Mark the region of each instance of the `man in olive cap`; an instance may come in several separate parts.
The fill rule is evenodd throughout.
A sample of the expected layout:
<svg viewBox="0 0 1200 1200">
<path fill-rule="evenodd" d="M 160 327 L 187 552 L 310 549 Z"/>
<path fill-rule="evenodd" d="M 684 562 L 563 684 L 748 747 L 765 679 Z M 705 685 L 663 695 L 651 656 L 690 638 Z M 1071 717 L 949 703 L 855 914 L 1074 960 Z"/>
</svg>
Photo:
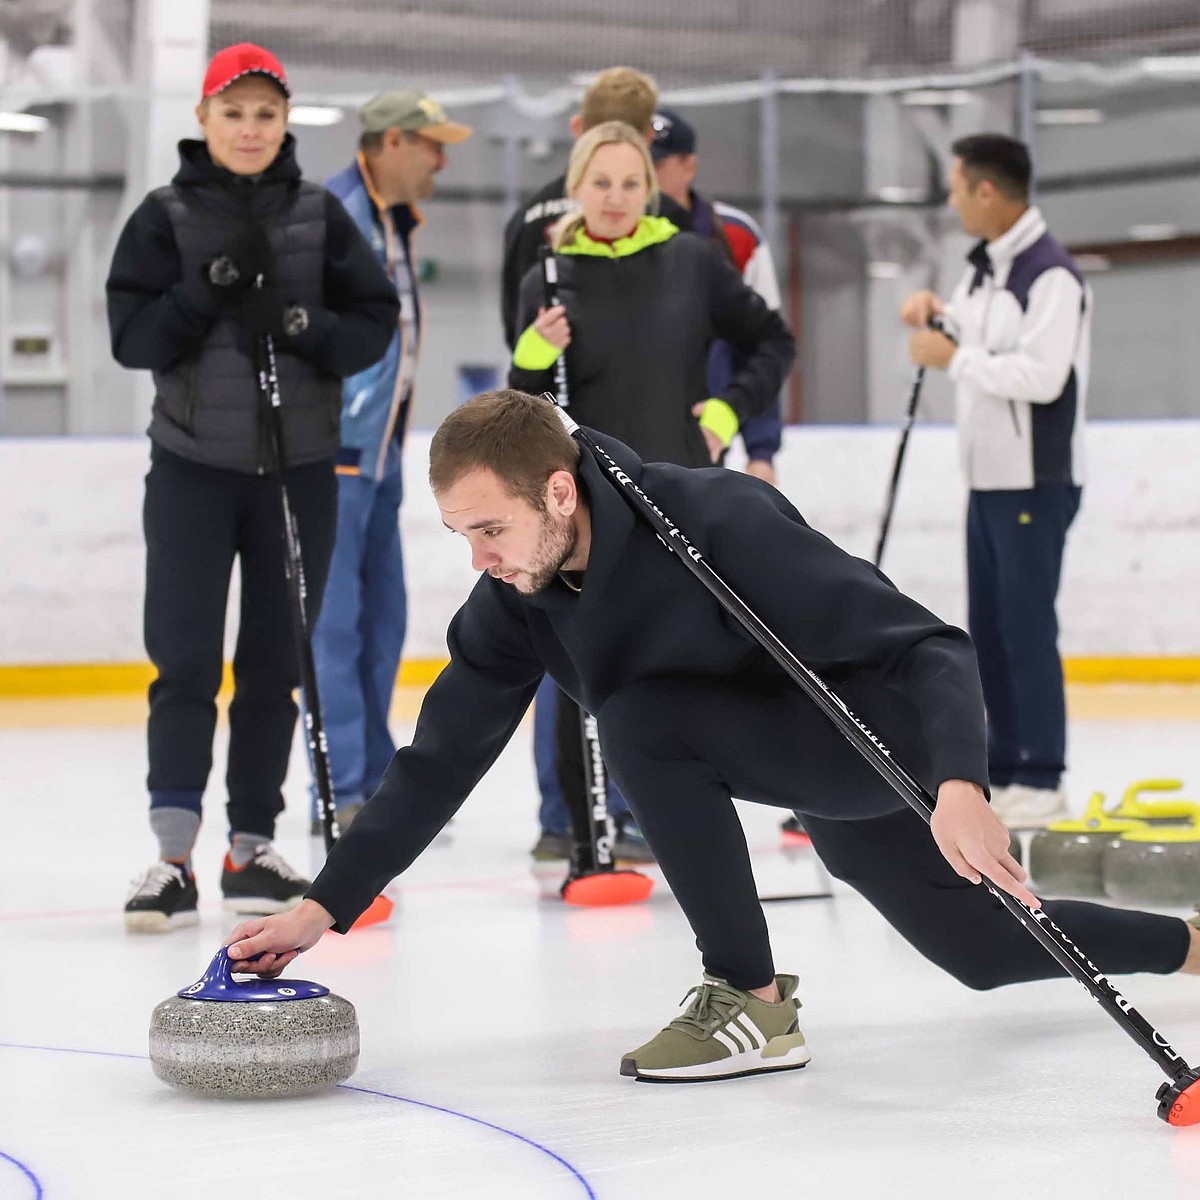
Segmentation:
<svg viewBox="0 0 1200 1200">
<path fill-rule="evenodd" d="M 375 251 L 397 290 L 401 304 L 397 328 L 385 356 L 371 368 L 344 380 L 341 441 L 337 465 L 339 492 L 336 540 L 324 602 L 314 631 L 313 648 L 328 740 L 335 802 L 343 829 L 377 786 L 396 749 L 386 722 L 406 629 L 406 602 L 398 514 L 402 496 L 401 447 L 409 418 L 421 327 L 411 235 L 422 220 L 415 204 L 433 195 L 436 174 L 446 165 L 445 146 L 465 141 L 472 129 L 449 120 L 434 98 L 406 88 L 380 94 L 362 106 L 359 151 L 353 164 L 327 182 Z"/>
</svg>

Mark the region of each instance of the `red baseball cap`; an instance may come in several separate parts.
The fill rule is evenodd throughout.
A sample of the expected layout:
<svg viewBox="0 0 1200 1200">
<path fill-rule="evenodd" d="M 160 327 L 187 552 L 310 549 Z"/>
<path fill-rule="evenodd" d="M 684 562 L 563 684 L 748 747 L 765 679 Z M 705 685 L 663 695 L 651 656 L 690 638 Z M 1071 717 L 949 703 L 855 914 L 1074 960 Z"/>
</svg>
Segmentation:
<svg viewBox="0 0 1200 1200">
<path fill-rule="evenodd" d="M 263 48 L 252 43 L 240 43 L 223 49 L 216 53 L 209 62 L 204 79 L 202 97 L 206 99 L 220 93 L 238 79 L 246 75 L 257 74 L 268 76 L 279 85 L 285 96 L 290 97 L 291 92 L 283 66 L 275 56 Z"/>
</svg>

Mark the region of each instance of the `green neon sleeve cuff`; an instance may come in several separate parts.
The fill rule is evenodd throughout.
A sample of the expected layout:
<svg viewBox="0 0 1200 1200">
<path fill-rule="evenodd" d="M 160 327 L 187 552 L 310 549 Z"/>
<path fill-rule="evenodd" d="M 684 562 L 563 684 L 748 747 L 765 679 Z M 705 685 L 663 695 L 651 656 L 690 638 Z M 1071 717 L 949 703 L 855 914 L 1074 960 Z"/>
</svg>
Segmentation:
<svg viewBox="0 0 1200 1200">
<path fill-rule="evenodd" d="M 560 349 L 549 342 L 539 333 L 534 325 L 530 325 L 521 335 L 514 349 L 513 358 L 513 365 L 521 370 L 534 371 L 546 370 L 555 364 L 561 353 Z"/>
<path fill-rule="evenodd" d="M 732 407 L 723 400 L 716 398 L 711 398 L 706 401 L 699 420 L 701 428 L 707 430 L 715 435 L 724 447 L 729 447 L 739 428 L 739 421 Z"/>
</svg>

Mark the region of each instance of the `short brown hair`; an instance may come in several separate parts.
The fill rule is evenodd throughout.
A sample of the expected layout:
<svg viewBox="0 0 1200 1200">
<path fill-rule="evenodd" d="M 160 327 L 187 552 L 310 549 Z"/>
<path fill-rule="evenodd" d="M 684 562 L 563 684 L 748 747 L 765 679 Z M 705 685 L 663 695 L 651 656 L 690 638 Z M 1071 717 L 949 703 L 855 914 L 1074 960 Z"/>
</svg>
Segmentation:
<svg viewBox="0 0 1200 1200">
<path fill-rule="evenodd" d="M 543 506 L 547 480 L 555 471 L 565 470 L 575 474 L 580 454 L 579 446 L 565 428 L 552 401 L 512 389 L 500 389 L 479 394 L 448 415 L 431 438 L 429 481 L 434 494 L 444 493 L 469 471 L 482 467 L 494 473 L 511 495 L 526 500 L 536 508 Z"/>
<path fill-rule="evenodd" d="M 658 104 L 658 88 L 653 78 L 630 67 L 613 67 L 599 73 L 591 82 L 581 101 L 579 113 L 582 132 L 605 122 L 619 121 L 631 126 L 645 136 L 650 134 L 652 120 Z"/>
</svg>

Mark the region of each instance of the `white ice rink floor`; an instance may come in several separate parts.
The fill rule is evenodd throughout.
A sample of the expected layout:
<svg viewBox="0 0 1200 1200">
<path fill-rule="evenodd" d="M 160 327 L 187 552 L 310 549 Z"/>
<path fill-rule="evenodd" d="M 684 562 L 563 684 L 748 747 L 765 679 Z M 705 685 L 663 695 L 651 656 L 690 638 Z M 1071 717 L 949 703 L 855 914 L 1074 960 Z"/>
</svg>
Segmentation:
<svg viewBox="0 0 1200 1200">
<path fill-rule="evenodd" d="M 810 1067 L 778 1076 L 666 1088 L 620 1078 L 619 1057 L 663 1025 L 700 970 L 688 927 L 662 883 L 648 904 L 624 909 L 574 910 L 540 894 L 526 855 L 535 834 L 535 794 L 528 725 L 450 828 L 398 885 L 392 925 L 324 939 L 288 973 L 321 981 L 356 1004 L 363 1036 L 359 1070 L 347 1086 L 310 1098 L 268 1103 L 199 1100 L 160 1084 L 145 1058 L 151 1008 L 200 973 L 230 924 L 218 905 L 224 802 L 216 772 L 198 859 L 202 924 L 161 938 L 126 936 L 119 916 L 127 878 L 152 860 L 142 797 L 144 754 L 139 703 L 46 701 L 0 706 L 0 1196 L 1 1200 L 143 1198 L 513 1198 L 517 1200 L 670 1200 L 703 1194 L 839 1200 L 919 1200 L 1108 1197 L 1161 1200 L 1200 1198 L 1200 1128 L 1173 1131 L 1154 1116 L 1159 1070 L 1072 981 L 973 994 L 921 960 L 859 899 L 838 886 L 834 900 L 768 906 L 778 968 L 801 975 L 802 1023 L 814 1053 Z M 1178 774 L 1200 799 L 1200 697 L 1185 689 L 1121 692 L 1073 692 L 1071 797 L 1079 809 L 1093 787 L 1115 793 L 1133 778 Z M 1142 976 L 1120 980 L 1123 991 L 1193 1063 L 1200 1058 L 1200 978 Z M 776 840 L 777 811 L 743 807 L 764 891 L 802 890 L 816 883 L 812 861 L 782 855 Z M 303 771 L 294 771 L 278 843 L 295 865 L 317 865 L 318 846 L 308 838 Z"/>
</svg>

